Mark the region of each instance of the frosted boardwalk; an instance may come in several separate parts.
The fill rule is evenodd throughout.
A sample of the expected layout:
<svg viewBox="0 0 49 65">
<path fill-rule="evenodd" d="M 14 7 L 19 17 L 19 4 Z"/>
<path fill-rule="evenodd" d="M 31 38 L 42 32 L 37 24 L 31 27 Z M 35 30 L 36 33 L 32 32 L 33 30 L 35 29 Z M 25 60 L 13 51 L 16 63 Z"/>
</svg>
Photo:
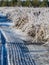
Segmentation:
<svg viewBox="0 0 49 65">
<path fill-rule="evenodd" d="M 9 23 L 7 23 L 12 21 L 10 20 L 8 20 L 6 16 L 0 16 L 0 27 L 1 25 L 0 30 L 0 65 L 36 65 L 35 61 L 31 58 L 29 54 L 25 54 L 26 52 L 25 53 L 26 49 L 27 51 L 29 50 L 25 47 L 24 42 L 24 41 L 18 38 L 17 35 L 15 35 L 11 29 L 9 27 Z M 25 48 L 25 51 L 23 49 L 21 48 Z M 2 22 L 3 22 L 3 23 L 2 24 Z M 6 22 L 6 23 L 5 24 L 5 22 Z"/>
<path fill-rule="evenodd" d="M 27 49 L 27 47 L 25 46 L 25 44 L 24 44 L 25 42 L 23 40 L 19 39 L 17 37 L 14 36 L 14 34 L 11 32 L 10 28 L 9 31 L 5 29 L 3 27 L 1 31 L 2 32 L 1 35 L 2 36 L 1 39 L 2 39 L 2 41 L 4 41 L 4 42 L 2 42 L 3 43 L 3 50 L 2 50 L 3 52 L 2 52 L 2 55 L 3 55 L 3 65 L 9 65 L 10 64 L 10 65 L 36 65 L 36 64 L 35 62 L 34 59 L 31 58 L 30 54 L 26 54 L 26 52 L 29 52 L 29 50 Z M 6 39 L 6 36 L 7 36 L 7 39 Z M 4 33 L 6 33 L 4 34 Z M 5 34 L 7 34 L 5 35 Z M 9 58 L 7 59 L 7 58 Z M 5 38 L 5 39 L 4 38 Z M 6 51 L 7 50 L 7 51 Z M 5 61 L 4 60 L 5 60 Z M 8 61 L 8 62 L 7 62 Z M 4 64 L 5 63 L 5 64 Z"/>
</svg>

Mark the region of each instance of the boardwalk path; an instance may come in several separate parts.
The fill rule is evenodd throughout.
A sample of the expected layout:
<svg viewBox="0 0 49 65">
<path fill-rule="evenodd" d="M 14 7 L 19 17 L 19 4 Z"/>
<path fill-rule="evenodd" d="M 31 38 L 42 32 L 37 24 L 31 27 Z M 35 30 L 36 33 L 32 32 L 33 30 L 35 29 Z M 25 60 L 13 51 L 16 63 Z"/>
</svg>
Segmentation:
<svg viewBox="0 0 49 65">
<path fill-rule="evenodd" d="M 5 23 L 4 21 L 4 25 L 2 25 L 0 24 L 1 25 L 0 30 L 0 65 L 46 65 L 44 64 L 40 64 L 36 62 L 36 59 L 34 59 L 34 56 L 38 58 L 37 56 L 39 56 L 36 54 L 42 53 L 44 54 L 48 51 L 43 47 L 39 46 L 27 45 L 26 46 L 27 42 L 24 41 L 18 37 L 18 35 L 13 32 L 14 31 L 10 29 L 9 26 L 5 25 Z M 5 19 L 0 20 L 2 21 Z M 4 17 L 3 16 L 3 18 L 4 18 Z M 9 20 L 8 19 L 8 21 L 9 21 Z M 7 22 L 7 24 L 8 24 L 8 23 Z M 41 61 L 40 60 L 40 62 L 41 62 Z"/>
<path fill-rule="evenodd" d="M 2 65 L 9 65 L 7 64 L 14 65 L 36 65 L 35 61 L 31 58 L 30 54 L 26 54 L 26 52 L 29 52 L 28 48 L 25 46 L 25 42 L 22 40 L 16 37 L 14 33 L 8 28 L 8 31 L 7 28 L 3 28 L 3 26 L 1 30 L 1 34 L 2 46 L 2 54 L 1 52 L 2 56 L 1 57 L 3 58 L 1 62 Z"/>
</svg>

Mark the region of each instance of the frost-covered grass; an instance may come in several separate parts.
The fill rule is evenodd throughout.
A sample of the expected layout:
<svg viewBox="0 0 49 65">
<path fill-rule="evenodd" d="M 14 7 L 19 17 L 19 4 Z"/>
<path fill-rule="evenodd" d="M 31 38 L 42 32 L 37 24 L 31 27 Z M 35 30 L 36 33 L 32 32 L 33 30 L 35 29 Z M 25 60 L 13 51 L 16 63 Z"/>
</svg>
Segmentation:
<svg viewBox="0 0 49 65">
<path fill-rule="evenodd" d="M 39 42 L 45 42 L 49 41 L 48 38 L 49 40 L 49 15 L 48 17 L 49 12 L 49 8 L 29 8 L 23 7 L 25 8 L 21 7 L 22 8 L 17 7 L 16 9 L 11 12 L 8 13 L 10 14 L 9 18 L 12 19 L 13 23 L 14 21 L 15 26 L 13 26 L 14 28 L 21 29 L 21 31 L 28 35 L 28 36 L 32 37 L 32 40 Z"/>
<path fill-rule="evenodd" d="M 21 33 L 21 35 L 24 35 L 24 34 L 22 34 L 22 33 L 25 33 L 25 35 L 30 36 L 32 38 L 32 41 L 37 41 L 37 42 L 49 42 L 49 8 L 33 8 L 33 7 L 32 8 L 30 7 L 29 9 L 28 7 L 3 7 L 3 8 L 0 8 L 0 12 L 2 12 L 8 16 L 8 18 L 11 19 L 14 25 L 13 27 L 10 27 L 14 29 L 16 31 L 19 30 L 22 30 L 18 32 Z M 23 32 L 21 33 L 21 32 Z M 16 32 L 15 32 L 16 33 Z"/>
</svg>

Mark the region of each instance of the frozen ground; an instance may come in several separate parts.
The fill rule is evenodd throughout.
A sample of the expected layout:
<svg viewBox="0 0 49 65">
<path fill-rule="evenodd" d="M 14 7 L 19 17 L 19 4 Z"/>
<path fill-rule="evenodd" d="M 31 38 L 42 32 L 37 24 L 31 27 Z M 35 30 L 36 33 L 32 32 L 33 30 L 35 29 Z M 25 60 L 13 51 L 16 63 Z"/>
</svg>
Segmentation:
<svg viewBox="0 0 49 65">
<path fill-rule="evenodd" d="M 7 59 L 8 61 L 8 65 L 17 65 L 15 64 L 20 65 L 49 65 L 49 15 L 48 17 L 49 12 L 49 8 L 25 8 L 27 7 L 24 8 L 20 7 L 22 8 L 17 7 L 13 8 L 15 7 L 10 8 L 12 7 L 6 8 L 8 7 L 2 7 L 4 8 L 0 8 L 0 10 L 3 14 L 4 13 L 5 16 L 7 16 L 9 17 L 7 18 L 12 20 L 12 24 L 16 24 L 14 25 L 10 25 L 7 23 L 9 26 L 4 26 L 2 25 L 1 27 L 0 25 L 0 30 L 2 34 L 1 33 L 1 37 L 2 43 L 1 41 L 2 45 L 1 43 L 0 46 L 0 52 L 1 50 L 1 47 L 3 44 L 5 41 L 5 46 L 2 47 L 5 49 L 4 51 L 2 48 L 2 52 L 1 52 L 0 53 L 0 55 L 2 54 L 2 56 L 0 56 L 0 57 L 2 57 L 3 55 L 3 60 L 2 63 L 6 62 L 5 65 L 7 65 Z M 34 41 L 39 42 L 43 42 L 46 44 L 40 44 L 42 45 L 38 44 L 40 45 L 35 44 L 31 44 L 31 42 L 29 41 L 36 42 Z M 5 50 L 6 54 L 3 53 L 3 50 L 4 52 Z M 3 23 L 4 25 L 5 25 L 5 23 Z M 44 37 L 44 38 L 41 37 L 45 36 Z M 6 52 L 6 49 L 8 51 Z M 1 59 L 0 60 L 1 62 Z"/>
</svg>

